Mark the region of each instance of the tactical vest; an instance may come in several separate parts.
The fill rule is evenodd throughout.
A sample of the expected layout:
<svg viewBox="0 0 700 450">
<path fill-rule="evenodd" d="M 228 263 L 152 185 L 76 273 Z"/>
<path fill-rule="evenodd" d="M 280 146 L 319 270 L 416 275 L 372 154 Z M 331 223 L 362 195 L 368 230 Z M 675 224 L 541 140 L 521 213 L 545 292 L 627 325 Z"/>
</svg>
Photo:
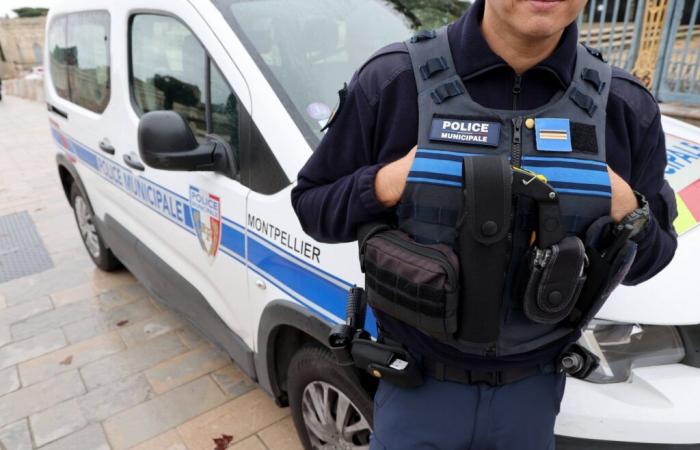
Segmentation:
<svg viewBox="0 0 700 450">
<path fill-rule="evenodd" d="M 571 336 L 599 309 L 611 289 L 609 278 L 625 275 L 634 256 L 627 252 L 616 268 L 595 266 L 605 281 L 586 294 L 584 269 L 590 264 L 582 246 L 591 244 L 585 235 L 593 223 L 610 214 L 611 192 L 605 149 L 606 106 L 610 87 L 611 67 L 579 44 L 573 82 L 542 107 L 532 110 L 499 110 L 483 107 L 471 98 L 455 68 L 446 28 L 420 33 L 406 43 L 416 77 L 419 113 L 418 148 L 402 199 L 397 207 L 398 227 L 360 245 L 370 305 L 466 353 L 483 356 L 503 356 L 526 353 Z M 552 189 L 540 204 L 517 192 L 536 186 Z M 561 301 L 580 296 L 582 291 L 589 297 L 584 305 Z M 558 213 L 551 213 L 547 198 L 558 203 Z M 539 249 L 552 247 L 552 252 L 533 254 Z M 549 231 L 561 234 L 553 240 Z"/>
</svg>

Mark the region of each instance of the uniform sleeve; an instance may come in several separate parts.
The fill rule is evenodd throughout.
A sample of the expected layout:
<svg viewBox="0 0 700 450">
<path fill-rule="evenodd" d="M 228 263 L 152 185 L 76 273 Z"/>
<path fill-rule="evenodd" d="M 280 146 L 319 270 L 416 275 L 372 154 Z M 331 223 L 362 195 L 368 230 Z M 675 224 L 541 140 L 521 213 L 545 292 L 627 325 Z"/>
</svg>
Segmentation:
<svg viewBox="0 0 700 450">
<path fill-rule="evenodd" d="M 382 218 L 389 210 L 377 201 L 374 190 L 374 182 L 377 172 L 384 164 L 377 162 L 373 149 L 377 112 L 375 107 L 370 106 L 356 76 L 350 84 L 345 100 L 336 112 L 336 117 L 320 144 L 298 175 L 298 182 L 291 194 L 293 207 L 305 232 L 320 242 L 348 242 L 356 239 L 356 230 L 359 224 Z"/>
<path fill-rule="evenodd" d="M 653 277 L 669 264 L 675 253 L 677 246 L 677 236 L 673 227 L 673 222 L 677 214 L 675 195 L 664 177 L 667 162 L 666 153 L 665 138 L 661 123 L 661 115 L 656 105 L 656 114 L 639 143 L 647 148 L 637 154 L 647 156 L 633 161 L 631 181 L 632 188 L 645 196 L 649 202 L 652 214 L 647 227 L 644 232 L 634 238 L 638 245 L 638 253 L 634 263 L 624 283 L 628 285 L 636 285 Z"/>
</svg>

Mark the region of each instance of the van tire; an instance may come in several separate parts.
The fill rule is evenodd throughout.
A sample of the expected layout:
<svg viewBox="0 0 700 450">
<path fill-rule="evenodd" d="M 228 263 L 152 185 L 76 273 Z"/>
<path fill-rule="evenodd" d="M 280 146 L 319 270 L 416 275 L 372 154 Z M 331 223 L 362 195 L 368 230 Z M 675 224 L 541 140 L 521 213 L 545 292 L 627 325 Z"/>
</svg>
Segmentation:
<svg viewBox="0 0 700 450">
<path fill-rule="evenodd" d="M 373 403 L 369 395 L 362 387 L 359 381 L 338 364 L 329 350 L 318 345 L 306 345 L 297 351 L 289 364 L 287 383 L 289 401 L 292 417 L 299 437 L 305 449 L 315 449 L 325 442 L 344 442 L 345 445 L 339 448 L 347 448 L 348 442 L 361 447 L 369 445 L 369 435 L 372 425 Z M 359 431 L 344 435 L 333 426 L 335 422 L 322 429 L 325 440 L 318 438 L 318 434 L 314 435 L 307 426 L 305 415 L 318 419 L 318 414 L 314 414 L 308 406 L 313 395 L 324 391 L 328 390 L 330 402 L 330 413 L 337 418 L 338 408 L 338 400 L 342 394 L 350 401 L 345 426 L 356 425 Z"/>
<path fill-rule="evenodd" d="M 114 271 L 122 267 L 121 263 L 114 255 L 110 249 L 105 246 L 104 241 L 95 223 L 94 217 L 94 213 L 85 193 L 82 190 L 77 183 L 72 183 L 70 194 L 70 203 L 73 209 L 75 219 L 84 245 L 88 254 L 96 266 L 102 270 L 108 272 Z"/>
</svg>

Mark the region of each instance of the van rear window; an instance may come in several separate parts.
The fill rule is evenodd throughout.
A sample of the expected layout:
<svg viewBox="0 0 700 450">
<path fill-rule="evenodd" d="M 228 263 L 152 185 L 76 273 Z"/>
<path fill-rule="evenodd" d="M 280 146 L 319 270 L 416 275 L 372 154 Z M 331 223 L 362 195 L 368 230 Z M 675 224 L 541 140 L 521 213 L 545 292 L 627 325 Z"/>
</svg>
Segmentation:
<svg viewBox="0 0 700 450">
<path fill-rule="evenodd" d="M 110 99 L 110 54 L 109 50 L 110 30 L 110 17 L 107 11 L 89 11 L 60 16 L 56 17 L 51 24 L 48 38 L 50 58 L 49 69 L 52 83 L 59 96 L 93 112 L 100 113 L 104 111 Z"/>
</svg>

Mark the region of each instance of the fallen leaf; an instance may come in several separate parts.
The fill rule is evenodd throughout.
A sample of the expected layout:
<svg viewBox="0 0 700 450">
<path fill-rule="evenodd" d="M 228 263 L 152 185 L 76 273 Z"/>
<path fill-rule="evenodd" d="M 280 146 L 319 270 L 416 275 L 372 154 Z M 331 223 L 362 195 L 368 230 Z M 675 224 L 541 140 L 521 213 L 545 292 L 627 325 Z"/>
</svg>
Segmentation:
<svg viewBox="0 0 700 450">
<path fill-rule="evenodd" d="M 233 440 L 233 436 L 224 434 L 222 434 L 221 438 L 214 438 L 213 440 L 216 446 L 215 446 L 214 450 L 226 450 L 229 446 L 230 444 Z"/>
<path fill-rule="evenodd" d="M 117 323 L 116 325 L 119 327 L 122 327 L 130 322 L 127 320 L 123 320 L 118 322 Z"/>
<path fill-rule="evenodd" d="M 73 359 L 73 356 L 71 355 L 67 357 L 58 364 L 62 365 L 66 365 L 66 366 L 71 364 Z"/>
</svg>

